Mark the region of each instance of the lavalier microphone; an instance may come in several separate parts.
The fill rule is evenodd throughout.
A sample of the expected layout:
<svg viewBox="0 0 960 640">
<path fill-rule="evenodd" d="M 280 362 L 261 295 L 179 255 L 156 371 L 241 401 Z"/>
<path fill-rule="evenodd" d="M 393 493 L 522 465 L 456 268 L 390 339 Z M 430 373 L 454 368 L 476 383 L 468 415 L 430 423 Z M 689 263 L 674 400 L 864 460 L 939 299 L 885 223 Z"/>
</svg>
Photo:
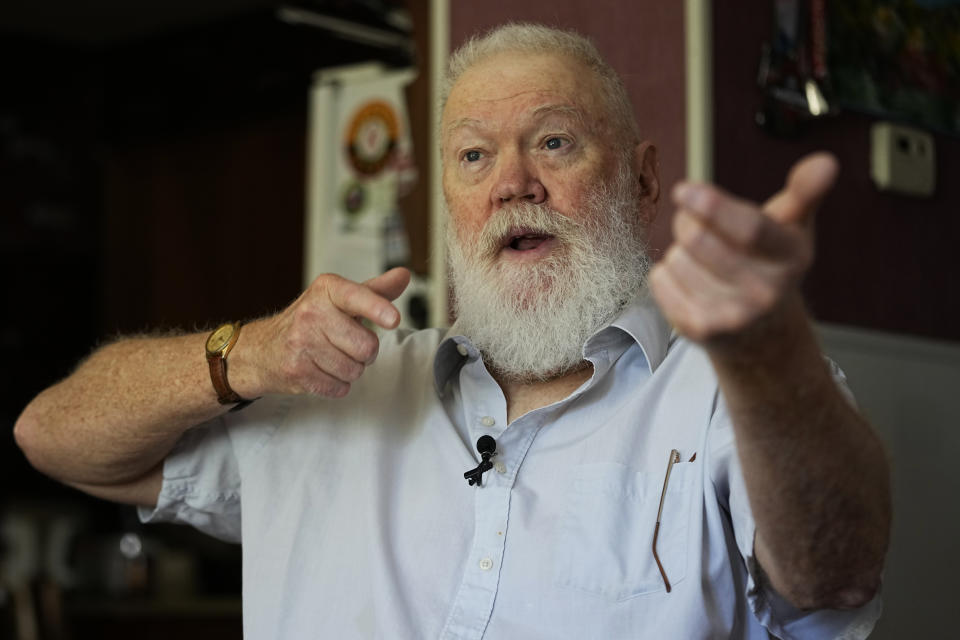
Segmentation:
<svg viewBox="0 0 960 640">
<path fill-rule="evenodd" d="M 493 467 L 493 463 L 489 459 L 496 454 L 496 441 L 492 436 L 484 435 L 479 438 L 476 444 L 477 451 L 480 453 L 482 459 L 479 465 L 475 468 L 464 473 L 464 477 L 470 486 L 477 485 L 482 487 L 482 474 Z"/>
</svg>

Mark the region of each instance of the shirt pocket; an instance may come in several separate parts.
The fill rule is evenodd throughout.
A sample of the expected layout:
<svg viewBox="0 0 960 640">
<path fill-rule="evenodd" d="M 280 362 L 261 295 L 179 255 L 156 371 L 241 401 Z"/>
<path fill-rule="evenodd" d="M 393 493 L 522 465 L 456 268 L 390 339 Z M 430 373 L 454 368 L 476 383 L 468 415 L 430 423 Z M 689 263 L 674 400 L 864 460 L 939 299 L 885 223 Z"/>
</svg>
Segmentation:
<svg viewBox="0 0 960 640">
<path fill-rule="evenodd" d="M 575 589 L 618 601 L 667 590 L 653 555 L 652 544 L 666 469 L 658 472 L 639 472 L 624 465 L 613 463 L 599 463 L 576 467 L 573 471 L 569 499 L 561 521 L 557 544 L 555 582 L 558 587 Z M 657 552 L 671 585 L 675 586 L 686 577 L 691 490 L 694 476 L 692 463 L 678 463 L 673 466 L 665 497 L 657 543 Z"/>
</svg>

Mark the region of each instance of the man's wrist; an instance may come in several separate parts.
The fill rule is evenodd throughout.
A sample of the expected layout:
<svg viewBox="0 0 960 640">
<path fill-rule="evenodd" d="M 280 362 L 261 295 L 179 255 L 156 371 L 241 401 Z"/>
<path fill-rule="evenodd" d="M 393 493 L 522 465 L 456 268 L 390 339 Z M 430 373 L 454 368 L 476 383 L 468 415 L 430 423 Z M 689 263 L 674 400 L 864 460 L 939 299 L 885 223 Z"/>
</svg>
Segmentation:
<svg viewBox="0 0 960 640">
<path fill-rule="evenodd" d="M 769 314 L 742 331 L 718 336 L 705 341 L 703 345 L 715 366 L 737 366 L 735 367 L 774 365 L 791 361 L 798 351 L 810 350 L 819 353 L 819 348 L 815 340 L 810 319 L 800 294 L 796 292 Z"/>
<path fill-rule="evenodd" d="M 243 398 L 257 398 L 264 396 L 266 392 L 257 374 L 257 363 L 254 358 L 259 338 L 261 320 L 243 324 L 243 333 L 229 353 L 229 379 L 231 388 Z"/>
<path fill-rule="evenodd" d="M 238 323 L 226 323 L 219 326 L 209 335 L 205 344 L 205 350 L 211 383 L 221 405 L 233 405 L 231 410 L 239 410 L 249 405 L 254 400 L 245 398 L 232 388 L 228 376 L 228 357 L 239 340 L 242 324 Z"/>
</svg>

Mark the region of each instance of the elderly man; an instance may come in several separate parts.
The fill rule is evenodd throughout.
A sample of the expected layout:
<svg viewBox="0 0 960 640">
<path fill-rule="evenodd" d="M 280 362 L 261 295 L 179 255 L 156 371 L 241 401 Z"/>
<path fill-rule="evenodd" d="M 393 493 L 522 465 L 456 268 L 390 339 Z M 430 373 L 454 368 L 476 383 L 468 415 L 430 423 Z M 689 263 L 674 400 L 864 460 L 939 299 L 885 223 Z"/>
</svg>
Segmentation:
<svg viewBox="0 0 960 640">
<path fill-rule="evenodd" d="M 650 270 L 643 240 L 660 194 L 655 147 L 640 139 L 623 86 L 586 39 L 535 25 L 508 25 L 470 42 L 452 56 L 442 122 L 443 186 L 449 210 L 450 263 L 458 319 L 452 329 L 375 334 L 361 324 L 362 318 L 390 330 L 400 319 L 391 302 L 407 285 L 409 273 L 397 268 L 361 284 L 324 274 L 282 313 L 244 325 L 227 325 L 208 335 L 128 339 L 99 349 L 67 379 L 40 394 L 17 421 L 17 440 L 37 469 L 97 496 L 138 505 L 144 521 L 178 520 L 242 545 L 246 638 L 668 638 L 865 637 L 879 615 L 878 585 L 890 527 L 888 473 L 882 446 L 846 396 L 840 373 L 821 357 L 796 287 L 813 256 L 810 217 L 837 174 L 832 158 L 819 154 L 797 163 L 783 190 L 761 207 L 698 183 L 674 187 L 676 245 Z"/>
</svg>

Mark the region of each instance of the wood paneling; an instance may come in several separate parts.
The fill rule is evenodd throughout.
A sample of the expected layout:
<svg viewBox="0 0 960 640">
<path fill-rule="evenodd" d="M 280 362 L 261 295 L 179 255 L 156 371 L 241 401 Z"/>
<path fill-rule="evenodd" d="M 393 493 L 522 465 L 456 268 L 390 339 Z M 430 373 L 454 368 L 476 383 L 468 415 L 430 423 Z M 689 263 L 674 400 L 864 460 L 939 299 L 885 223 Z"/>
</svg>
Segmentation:
<svg viewBox="0 0 960 640">
<path fill-rule="evenodd" d="M 951 169 L 960 163 L 960 140 L 936 135 L 938 177 L 936 194 L 930 198 L 915 198 L 880 193 L 869 180 L 869 128 L 876 118 L 850 112 L 837 117 L 809 123 L 798 137 L 787 139 L 773 137 L 757 127 L 754 118 L 762 99 L 756 80 L 761 44 L 771 38 L 770 0 L 751 0 L 739 3 L 726 3 L 714 12 L 715 168 L 717 182 L 737 194 L 762 200 L 779 188 L 792 161 L 817 148 L 829 150 L 838 156 L 842 167 L 840 183 L 823 205 L 817 219 L 818 258 L 805 283 L 805 292 L 814 315 L 823 321 L 953 340 L 960 339 L 960 289 L 954 279 L 960 271 L 960 254 L 953 247 L 960 235 L 960 182 L 952 179 Z"/>
<path fill-rule="evenodd" d="M 109 154 L 105 172 L 103 283 L 103 333 L 139 331 L 148 328 L 205 326 L 224 319 L 248 319 L 283 307 L 299 294 L 301 273 L 306 113 L 306 99 L 301 110 L 220 130 L 116 151 Z"/>
</svg>

